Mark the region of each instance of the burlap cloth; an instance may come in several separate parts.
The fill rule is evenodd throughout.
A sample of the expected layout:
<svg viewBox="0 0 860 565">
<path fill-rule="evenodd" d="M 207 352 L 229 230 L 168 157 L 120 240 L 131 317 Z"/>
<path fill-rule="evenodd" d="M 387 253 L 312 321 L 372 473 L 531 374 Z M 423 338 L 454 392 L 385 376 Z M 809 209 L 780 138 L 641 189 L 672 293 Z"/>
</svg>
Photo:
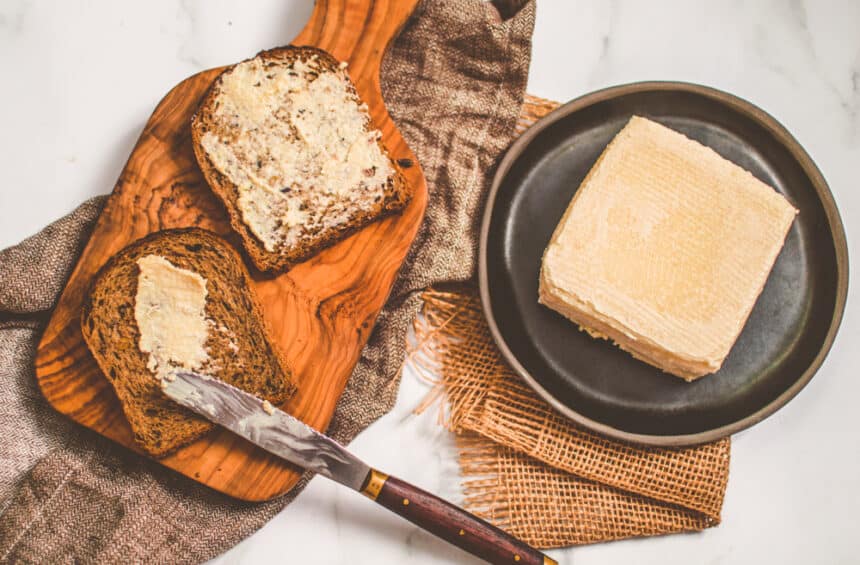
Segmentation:
<svg viewBox="0 0 860 565">
<path fill-rule="evenodd" d="M 442 422 L 458 434 L 459 459 L 464 479 L 465 507 L 536 547 L 551 548 L 631 537 L 700 530 L 718 524 L 728 477 L 730 444 L 729 438 L 690 448 L 649 448 L 612 440 L 582 429 L 554 411 L 512 372 L 493 342 L 474 288 L 462 287 L 455 290 L 424 292 L 423 316 L 416 320 L 416 343 L 411 359 L 438 385 L 419 410 L 423 410 L 444 393 Z"/>
<path fill-rule="evenodd" d="M 83 562 L 199 562 L 219 554 L 256 530 L 290 502 L 307 482 L 307 476 L 288 496 L 260 505 L 230 499 L 128 451 L 65 419 L 48 406 L 37 390 L 33 373 L 33 357 L 42 327 L 105 200 L 99 196 L 17 246 L 0 252 L 0 537 L 0 561 L 60 563 Z M 489 4 L 476 0 L 437 0 L 422 2 L 385 59 L 381 76 L 387 106 L 424 168 L 431 194 L 427 215 L 388 302 L 339 403 L 328 433 L 346 443 L 392 407 L 396 396 L 399 371 L 405 355 L 405 335 L 422 302 L 418 292 L 439 281 L 468 280 L 474 271 L 478 211 L 495 162 L 513 137 L 527 78 L 535 4 L 526 1 L 520 10 L 507 8 L 503 22 Z"/>
</svg>

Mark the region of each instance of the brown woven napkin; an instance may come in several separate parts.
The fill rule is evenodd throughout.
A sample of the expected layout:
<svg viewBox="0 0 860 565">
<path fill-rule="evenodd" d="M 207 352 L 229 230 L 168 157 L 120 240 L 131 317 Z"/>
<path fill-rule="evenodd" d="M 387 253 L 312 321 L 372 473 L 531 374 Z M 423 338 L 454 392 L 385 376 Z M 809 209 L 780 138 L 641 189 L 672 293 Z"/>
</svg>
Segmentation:
<svg viewBox="0 0 860 565">
<path fill-rule="evenodd" d="M 519 379 L 503 360 L 492 338 L 474 288 L 461 288 L 451 292 L 425 291 L 423 316 L 416 321 L 416 364 L 441 375 L 435 390 L 446 395 L 448 410 L 442 421 L 458 434 L 459 460 L 464 477 L 465 507 L 539 548 L 550 548 L 630 537 L 699 530 L 718 524 L 728 476 L 730 439 L 685 449 L 647 448 L 605 438 L 578 427 L 554 411 Z M 431 396 L 422 408 L 436 400 Z"/>
<path fill-rule="evenodd" d="M 37 390 L 31 365 L 42 326 L 105 200 L 100 196 L 16 247 L 0 252 L 0 496 L 0 562 L 199 562 L 221 553 L 263 525 L 303 488 L 307 477 L 288 496 L 263 504 L 245 503 L 228 498 L 126 450 L 65 419 L 48 406 Z M 439 281 L 468 279 L 472 274 L 475 252 L 475 223 L 494 163 L 513 137 L 527 76 L 534 19 L 534 3 L 525 1 L 502 11 L 509 18 L 503 21 L 490 5 L 478 0 L 428 0 L 421 4 L 386 57 L 381 77 L 387 106 L 423 166 L 431 193 L 427 216 L 384 310 L 340 401 L 328 433 L 345 443 L 392 407 L 397 393 L 399 372 L 405 353 L 405 334 L 421 303 L 417 292 Z"/>
</svg>

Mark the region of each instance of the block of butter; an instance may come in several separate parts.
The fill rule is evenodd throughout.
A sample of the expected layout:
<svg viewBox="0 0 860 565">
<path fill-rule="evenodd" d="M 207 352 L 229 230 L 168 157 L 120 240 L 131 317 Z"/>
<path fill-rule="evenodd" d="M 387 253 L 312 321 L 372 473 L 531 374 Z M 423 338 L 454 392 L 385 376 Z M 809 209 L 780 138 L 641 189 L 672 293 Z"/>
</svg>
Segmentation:
<svg viewBox="0 0 860 565">
<path fill-rule="evenodd" d="M 797 211 L 783 196 L 745 170 L 721 157 L 713 150 L 653 121 L 635 115 L 608 145 L 575 194 L 545 250 L 540 276 L 539 301 L 565 316 L 593 336 L 608 338 L 637 358 L 688 381 L 717 371 L 731 350 L 761 292 Z"/>
</svg>

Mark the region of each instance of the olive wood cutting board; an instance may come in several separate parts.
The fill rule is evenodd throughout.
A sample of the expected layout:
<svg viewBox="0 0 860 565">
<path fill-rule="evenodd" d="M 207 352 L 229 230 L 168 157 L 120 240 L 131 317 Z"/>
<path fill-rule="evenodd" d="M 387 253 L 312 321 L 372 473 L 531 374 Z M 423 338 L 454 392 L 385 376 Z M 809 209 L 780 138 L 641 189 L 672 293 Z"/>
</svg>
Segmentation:
<svg viewBox="0 0 860 565">
<path fill-rule="evenodd" d="M 326 430 L 337 403 L 421 223 L 427 201 L 427 187 L 419 165 L 388 114 L 380 90 L 379 71 L 384 52 L 412 12 L 418 0 L 317 0 L 311 19 L 291 44 L 316 46 L 349 63 L 348 71 L 361 98 L 368 104 L 374 127 L 382 131 L 382 140 L 393 159 L 400 160 L 407 181 L 414 189 L 414 197 L 402 213 L 374 223 L 277 277 L 259 273 L 245 257 L 272 333 L 294 374 L 298 392 L 282 408 L 318 430 Z M 117 251 L 147 234 L 167 228 L 198 226 L 218 232 L 240 250 L 239 239 L 231 232 L 225 210 L 205 183 L 193 154 L 189 122 L 207 88 L 223 68 L 198 73 L 175 86 L 158 105 L 142 132 L 46 327 L 36 355 L 36 376 L 44 396 L 62 414 L 139 453 L 114 391 L 86 347 L 80 329 L 81 302 L 95 273 Z M 299 479 L 301 471 L 221 428 L 158 462 L 226 494 L 246 500 L 266 500 L 287 492 Z"/>
</svg>

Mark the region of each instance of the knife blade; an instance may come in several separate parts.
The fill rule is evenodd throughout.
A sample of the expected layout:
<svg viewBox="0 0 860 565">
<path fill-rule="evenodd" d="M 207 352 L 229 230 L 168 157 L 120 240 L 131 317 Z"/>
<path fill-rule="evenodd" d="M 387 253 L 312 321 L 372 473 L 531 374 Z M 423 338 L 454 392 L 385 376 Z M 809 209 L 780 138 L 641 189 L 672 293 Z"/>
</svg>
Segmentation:
<svg viewBox="0 0 860 565">
<path fill-rule="evenodd" d="M 210 376 L 191 372 L 176 372 L 162 382 L 162 390 L 171 399 L 289 462 L 333 480 L 361 493 L 433 534 L 491 563 L 526 565 L 557 565 L 554 560 L 503 531 L 462 509 L 408 483 L 370 467 L 337 442 L 263 400 Z"/>
<path fill-rule="evenodd" d="M 260 399 L 211 376 L 180 372 L 176 374 L 173 381 L 165 380 L 162 387 L 165 394 L 178 403 L 225 427 L 266 450 L 298 466 L 329 478 L 356 490 L 360 490 L 370 470 L 369 466 L 361 461 L 332 439 L 318 432 L 311 427 Z"/>
</svg>

